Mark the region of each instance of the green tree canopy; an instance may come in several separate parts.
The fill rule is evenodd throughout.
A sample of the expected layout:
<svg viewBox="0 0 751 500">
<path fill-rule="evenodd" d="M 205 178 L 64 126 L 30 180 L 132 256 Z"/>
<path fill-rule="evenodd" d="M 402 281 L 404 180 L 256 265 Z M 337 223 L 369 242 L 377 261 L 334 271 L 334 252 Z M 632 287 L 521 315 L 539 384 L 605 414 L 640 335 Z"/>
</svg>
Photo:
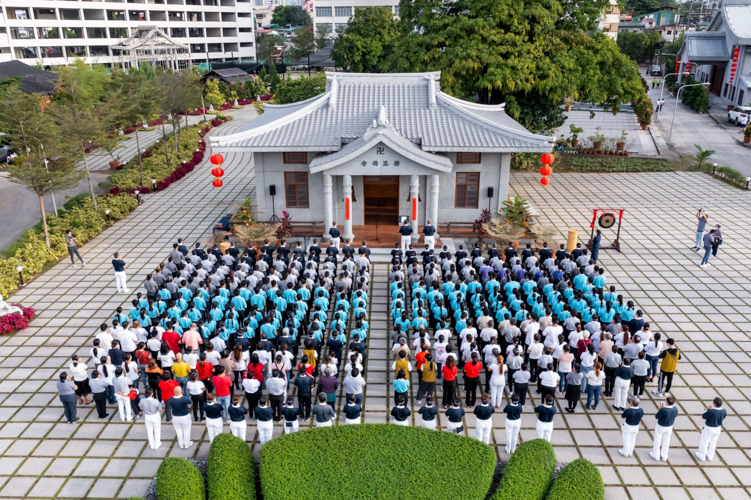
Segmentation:
<svg viewBox="0 0 751 500">
<path fill-rule="evenodd" d="M 398 25 L 390 9 L 386 7 L 374 7 L 356 8 L 354 16 L 343 32 L 338 34 L 332 53 L 333 58 L 337 67 L 349 72 L 380 72 L 384 70 L 384 62 L 393 55 L 395 43 L 399 35 Z"/>
<path fill-rule="evenodd" d="M 623 53 L 635 61 L 639 62 L 651 60 L 661 43 L 661 36 L 659 32 L 645 33 L 639 33 L 623 32 L 618 34 L 617 45 Z"/>
<path fill-rule="evenodd" d="M 291 43 L 289 54 L 292 60 L 305 59 L 315 52 L 316 48 L 315 34 L 308 28 L 303 27 L 295 30 L 290 41 Z"/>
<path fill-rule="evenodd" d="M 326 47 L 330 42 L 331 44 L 332 27 L 331 23 L 318 23 L 315 28 L 315 40 L 316 48 L 320 50 Z"/>
<path fill-rule="evenodd" d="M 626 0 L 625 5 L 625 10 L 632 12 L 634 16 L 655 12 L 661 10 L 664 6 L 675 7 L 676 3 L 672 0 Z"/>
<path fill-rule="evenodd" d="M 304 100 L 311 98 L 325 91 L 326 79 L 325 75 L 320 75 L 311 77 L 302 77 L 298 79 L 289 78 L 279 83 L 276 88 L 275 97 L 276 104 L 287 104 Z"/>
<path fill-rule="evenodd" d="M 283 5 L 275 7 L 272 18 L 272 24 L 277 24 L 283 26 L 289 25 L 296 26 L 308 26 L 312 25 L 310 14 L 299 6 L 286 6 Z"/>
<path fill-rule="evenodd" d="M 285 40 L 283 36 L 277 35 L 265 35 L 257 45 L 257 57 L 258 61 L 266 61 L 270 59 L 275 50 L 275 46 L 285 46 Z"/>
</svg>

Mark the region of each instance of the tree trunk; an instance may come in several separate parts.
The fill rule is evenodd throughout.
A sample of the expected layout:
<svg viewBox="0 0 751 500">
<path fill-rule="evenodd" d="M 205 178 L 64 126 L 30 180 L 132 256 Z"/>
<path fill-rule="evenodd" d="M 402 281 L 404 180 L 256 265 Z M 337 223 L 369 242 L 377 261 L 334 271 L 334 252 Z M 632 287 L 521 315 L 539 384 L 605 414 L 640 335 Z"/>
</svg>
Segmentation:
<svg viewBox="0 0 751 500">
<path fill-rule="evenodd" d="M 84 152 L 83 158 L 86 171 L 87 178 L 91 196 L 92 196 L 93 205 L 95 210 L 99 209 L 97 206 L 96 197 L 93 188 L 93 186 L 90 175 L 90 171 L 88 166 L 87 157 L 86 153 Z"/>
<path fill-rule="evenodd" d="M 164 123 L 164 118 L 162 121 L 162 129 L 164 146 L 164 150 L 167 166 L 169 169 L 170 167 L 168 152 L 168 148 L 166 136 L 166 131 Z"/>
<path fill-rule="evenodd" d="M 143 169 L 141 152 L 139 135 L 138 132 L 138 127 L 136 127 L 135 136 L 136 134 L 137 148 L 137 153 L 139 162 L 140 176 L 140 185 L 144 187 L 144 176 Z"/>
<path fill-rule="evenodd" d="M 45 238 L 46 247 L 49 251 L 50 247 L 50 242 L 46 216 L 43 199 L 43 194 L 38 194 L 43 225 Z"/>
<path fill-rule="evenodd" d="M 175 152 L 176 156 L 179 152 L 178 143 L 179 130 L 179 127 L 176 128 L 174 118 L 172 122 L 173 130 L 173 139 L 175 148 Z"/>
</svg>

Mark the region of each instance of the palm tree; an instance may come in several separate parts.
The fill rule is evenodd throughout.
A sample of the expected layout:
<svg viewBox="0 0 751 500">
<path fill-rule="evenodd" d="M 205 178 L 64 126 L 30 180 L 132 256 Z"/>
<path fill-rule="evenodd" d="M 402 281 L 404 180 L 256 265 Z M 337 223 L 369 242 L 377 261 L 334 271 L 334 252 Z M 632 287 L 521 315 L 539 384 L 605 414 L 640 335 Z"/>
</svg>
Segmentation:
<svg viewBox="0 0 751 500">
<path fill-rule="evenodd" d="M 698 161 L 697 170 L 701 170 L 703 164 L 708 161 L 709 157 L 711 157 L 717 151 L 713 150 L 705 150 L 701 148 L 698 144 L 694 144 L 698 151 L 695 157 Z"/>
</svg>

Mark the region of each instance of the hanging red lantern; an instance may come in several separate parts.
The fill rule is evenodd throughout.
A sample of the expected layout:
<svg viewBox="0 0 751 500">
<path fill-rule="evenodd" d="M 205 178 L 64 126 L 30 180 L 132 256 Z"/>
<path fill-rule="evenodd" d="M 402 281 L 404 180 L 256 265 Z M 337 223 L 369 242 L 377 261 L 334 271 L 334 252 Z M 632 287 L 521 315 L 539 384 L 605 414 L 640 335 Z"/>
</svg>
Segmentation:
<svg viewBox="0 0 751 500">
<path fill-rule="evenodd" d="M 544 186 L 548 186 L 550 183 L 551 182 L 549 178 L 547 177 L 543 177 L 540 181 L 540 183 Z"/>
<path fill-rule="evenodd" d="M 222 155 L 218 154 L 215 154 L 210 157 L 210 162 L 215 165 L 219 165 L 223 163 L 224 159 Z"/>
<path fill-rule="evenodd" d="M 222 179 L 216 178 L 212 183 L 213 186 L 217 188 L 218 188 L 222 187 L 223 183 Z"/>
<path fill-rule="evenodd" d="M 217 168 L 212 169 L 211 174 L 215 177 L 222 177 L 224 174 L 224 170 L 219 167 L 215 167 Z"/>
<path fill-rule="evenodd" d="M 554 163 L 555 159 L 555 158 L 552 154 L 548 153 L 547 153 L 541 156 L 541 162 L 546 165 L 550 165 Z"/>
<path fill-rule="evenodd" d="M 548 176 L 552 175 L 553 171 L 552 167 L 548 166 L 543 166 L 545 167 L 540 168 L 540 174 L 544 176 Z"/>
</svg>

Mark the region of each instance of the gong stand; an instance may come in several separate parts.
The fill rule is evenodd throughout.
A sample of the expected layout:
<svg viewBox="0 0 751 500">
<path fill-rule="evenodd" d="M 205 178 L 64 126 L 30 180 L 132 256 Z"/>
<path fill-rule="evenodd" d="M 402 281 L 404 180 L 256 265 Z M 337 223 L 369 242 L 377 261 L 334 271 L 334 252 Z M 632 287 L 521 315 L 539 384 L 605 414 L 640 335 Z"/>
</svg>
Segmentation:
<svg viewBox="0 0 751 500">
<path fill-rule="evenodd" d="M 595 225 L 598 221 L 598 212 L 601 213 L 599 224 L 603 229 L 608 229 L 617 223 L 617 231 L 615 240 L 608 246 L 600 244 L 600 249 L 614 249 L 620 253 L 620 232 L 624 211 L 624 209 L 606 209 L 598 208 L 593 210 L 593 216 L 590 224 L 591 232 L 590 239 L 586 246 L 591 251 L 595 234 Z M 617 217 L 616 221 L 608 226 L 604 225 L 602 219 L 608 215 L 615 217 L 617 212 Z"/>
</svg>

